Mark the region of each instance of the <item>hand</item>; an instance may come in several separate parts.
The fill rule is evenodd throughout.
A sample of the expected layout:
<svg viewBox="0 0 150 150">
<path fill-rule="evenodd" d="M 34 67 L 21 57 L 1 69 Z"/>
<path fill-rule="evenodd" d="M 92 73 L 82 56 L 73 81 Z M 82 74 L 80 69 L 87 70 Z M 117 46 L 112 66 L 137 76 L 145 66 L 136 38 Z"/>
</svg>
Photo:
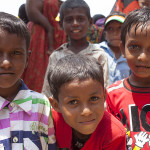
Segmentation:
<svg viewBox="0 0 150 150">
<path fill-rule="evenodd" d="M 49 56 L 54 50 L 53 45 L 53 34 L 50 32 L 48 32 L 48 51 L 46 52 Z"/>
<path fill-rule="evenodd" d="M 135 141 L 135 145 L 141 148 L 143 148 L 146 142 L 149 142 L 148 134 L 145 132 L 141 132 L 137 135 L 138 134 L 134 135 L 136 143 Z"/>
</svg>

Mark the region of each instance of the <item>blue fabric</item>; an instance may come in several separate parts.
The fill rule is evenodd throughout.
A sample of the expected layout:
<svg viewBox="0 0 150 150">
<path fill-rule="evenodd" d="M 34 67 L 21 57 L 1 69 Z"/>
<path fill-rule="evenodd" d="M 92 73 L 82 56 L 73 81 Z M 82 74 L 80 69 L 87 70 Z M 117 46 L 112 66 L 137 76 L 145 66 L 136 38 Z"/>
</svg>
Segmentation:
<svg viewBox="0 0 150 150">
<path fill-rule="evenodd" d="M 108 60 L 109 76 L 109 85 L 110 85 L 115 82 L 119 80 L 123 79 L 129 76 L 131 72 L 126 60 L 126 58 L 123 58 L 122 54 L 117 60 L 115 56 L 109 47 L 108 46 L 107 42 L 105 41 L 104 41 L 99 44 L 100 48 L 102 48 L 106 53 Z"/>
</svg>

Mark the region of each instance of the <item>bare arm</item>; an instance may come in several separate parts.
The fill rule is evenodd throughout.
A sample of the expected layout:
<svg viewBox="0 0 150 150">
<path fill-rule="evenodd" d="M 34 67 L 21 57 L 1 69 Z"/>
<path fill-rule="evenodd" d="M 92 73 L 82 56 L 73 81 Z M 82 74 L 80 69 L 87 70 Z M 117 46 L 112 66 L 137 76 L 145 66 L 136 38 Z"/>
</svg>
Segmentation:
<svg viewBox="0 0 150 150">
<path fill-rule="evenodd" d="M 30 20 L 37 24 L 41 25 L 45 30 L 48 34 L 48 41 L 49 51 L 53 51 L 53 27 L 49 22 L 47 18 L 42 14 L 43 10 L 43 5 L 42 0 L 26 0 L 26 9 L 27 15 L 29 19 Z"/>
</svg>

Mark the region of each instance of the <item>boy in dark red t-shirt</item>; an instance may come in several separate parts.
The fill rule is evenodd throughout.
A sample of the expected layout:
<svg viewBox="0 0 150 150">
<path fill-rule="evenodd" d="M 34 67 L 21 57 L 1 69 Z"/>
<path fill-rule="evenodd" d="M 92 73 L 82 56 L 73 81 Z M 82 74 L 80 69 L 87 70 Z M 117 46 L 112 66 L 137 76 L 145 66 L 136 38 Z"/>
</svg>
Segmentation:
<svg viewBox="0 0 150 150">
<path fill-rule="evenodd" d="M 150 149 L 150 91 L 150 41 L 149 43 L 150 35 L 150 8 L 141 8 L 143 9 L 136 10 L 130 13 L 127 17 L 122 27 L 121 36 L 122 43 L 121 44 L 121 49 L 124 56 L 127 60 L 129 66 L 132 72 L 130 76 L 123 80 L 117 82 L 111 85 L 107 90 L 108 94 L 106 102 L 107 102 L 107 110 L 120 120 L 126 128 L 127 130 L 128 137 L 127 141 L 127 145 L 128 149 L 140 150 L 146 150 Z"/>
</svg>

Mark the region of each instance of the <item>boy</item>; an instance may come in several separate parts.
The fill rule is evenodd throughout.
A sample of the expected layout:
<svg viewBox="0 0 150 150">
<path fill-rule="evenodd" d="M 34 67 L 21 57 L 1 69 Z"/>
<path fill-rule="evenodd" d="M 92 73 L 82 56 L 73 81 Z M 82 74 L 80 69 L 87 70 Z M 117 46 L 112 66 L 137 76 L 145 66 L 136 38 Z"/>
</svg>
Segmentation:
<svg viewBox="0 0 150 150">
<path fill-rule="evenodd" d="M 125 58 L 124 59 L 121 53 L 120 45 L 121 39 L 120 40 L 121 32 L 121 27 L 125 19 L 125 14 L 120 12 L 116 12 L 111 14 L 106 18 L 106 20 L 104 24 L 104 34 L 103 32 L 106 41 L 104 41 L 98 45 L 106 52 L 107 59 L 108 59 L 109 77 L 109 83 L 110 85 L 115 82 L 124 78 L 128 77 L 130 73 L 130 69 Z"/>
<path fill-rule="evenodd" d="M 104 104 L 106 93 L 105 93 L 103 76 L 103 72 L 102 68 L 100 64 L 96 59 L 92 57 L 88 57 L 84 55 L 69 55 L 59 60 L 56 64 L 50 68 L 48 76 L 48 80 L 53 97 L 50 98 L 50 102 L 55 110 L 52 110 L 53 119 L 56 132 L 56 140 L 59 148 L 68 148 L 71 150 L 119 150 L 125 150 L 126 146 L 126 139 L 125 130 L 123 126 L 115 117 L 104 110 Z"/>
<path fill-rule="evenodd" d="M 31 149 L 38 150 L 55 149 L 55 139 L 54 132 L 53 123 L 52 119 L 50 115 L 50 107 L 49 100 L 43 95 L 35 92 L 28 89 L 24 83 L 20 78 L 28 62 L 29 55 L 27 50 L 29 46 L 30 40 L 30 35 L 27 27 L 23 21 L 12 15 L 0 11 L 0 149 L 4 150 L 29 150 Z"/>
<path fill-rule="evenodd" d="M 60 10 L 60 24 L 68 36 L 69 38 L 69 42 L 64 44 L 58 48 L 58 49 L 53 52 L 49 59 L 49 63 L 48 65 L 43 87 L 42 91 L 48 98 L 50 95 L 50 91 L 47 79 L 47 74 L 50 66 L 54 63 L 55 63 L 61 58 L 67 55 L 74 54 L 78 53 L 92 56 L 99 60 L 103 68 L 104 76 L 104 84 L 106 88 L 108 85 L 108 73 L 107 58 L 104 53 L 103 50 L 88 42 L 86 38 L 89 27 L 92 25 L 92 19 L 90 13 L 90 9 L 86 2 L 83 0 L 67 0 L 61 5 Z"/>
<path fill-rule="evenodd" d="M 121 46 L 122 48 L 122 52 L 124 56 L 127 60 L 129 66 L 132 72 L 132 74 L 127 78 L 117 82 L 109 87 L 108 90 L 107 102 L 108 106 L 108 111 L 121 120 L 121 121 L 126 128 L 129 136 L 129 140 L 127 144 L 129 148 L 127 149 L 142 150 L 146 150 L 150 149 L 150 112 L 149 114 L 150 108 L 150 41 L 149 43 L 150 35 L 150 8 L 141 8 L 143 9 L 136 10 L 130 13 L 127 17 L 122 27 L 121 34 L 121 38 L 122 42 Z"/>
</svg>

